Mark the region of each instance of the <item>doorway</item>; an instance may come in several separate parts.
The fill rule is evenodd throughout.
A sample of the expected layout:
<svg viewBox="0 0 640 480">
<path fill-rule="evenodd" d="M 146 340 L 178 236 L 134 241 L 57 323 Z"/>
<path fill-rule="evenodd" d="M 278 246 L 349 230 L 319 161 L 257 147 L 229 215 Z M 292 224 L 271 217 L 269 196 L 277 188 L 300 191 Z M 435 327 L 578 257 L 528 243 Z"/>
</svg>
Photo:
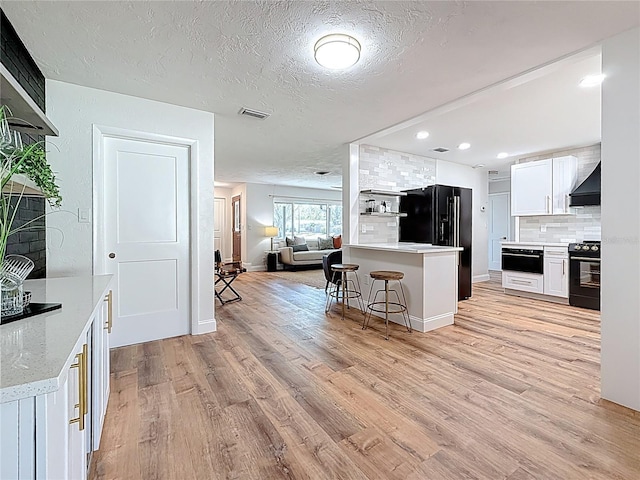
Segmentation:
<svg viewBox="0 0 640 480">
<path fill-rule="evenodd" d="M 96 274 L 113 274 L 113 331 L 111 339 L 112 347 L 128 345 L 191 333 L 191 274 L 190 251 L 191 230 L 190 179 L 191 147 L 189 143 L 180 144 L 157 135 L 105 128 L 96 131 L 94 182 L 96 194 L 94 270 Z M 117 133 L 108 134 L 103 130 L 112 130 Z"/>
<path fill-rule="evenodd" d="M 232 245 L 233 243 L 232 252 L 232 262 L 241 262 L 241 245 L 242 241 L 241 224 L 241 195 L 232 197 Z"/>
<path fill-rule="evenodd" d="M 488 264 L 489 270 L 501 271 L 501 242 L 510 239 L 510 225 L 511 221 L 510 212 L 510 193 L 497 193 L 495 194 L 489 194 L 489 221 Z"/>
<path fill-rule="evenodd" d="M 228 252 L 225 246 L 225 232 L 229 232 L 225 229 L 226 223 L 226 198 L 222 197 L 214 197 L 214 250 L 217 250 L 221 252 L 222 259 L 227 258 Z"/>
</svg>

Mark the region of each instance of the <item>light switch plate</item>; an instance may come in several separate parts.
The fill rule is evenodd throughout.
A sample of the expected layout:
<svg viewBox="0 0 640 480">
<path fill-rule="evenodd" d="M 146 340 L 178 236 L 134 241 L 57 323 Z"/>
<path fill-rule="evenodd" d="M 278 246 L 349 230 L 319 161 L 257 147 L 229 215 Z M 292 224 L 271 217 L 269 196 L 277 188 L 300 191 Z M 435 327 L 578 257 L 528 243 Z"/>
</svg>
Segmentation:
<svg viewBox="0 0 640 480">
<path fill-rule="evenodd" d="M 367 226 L 365 224 L 361 224 L 361 233 L 366 233 L 367 229 Z"/>
<path fill-rule="evenodd" d="M 91 223 L 91 209 L 89 208 L 78 208 L 78 223 Z"/>
</svg>

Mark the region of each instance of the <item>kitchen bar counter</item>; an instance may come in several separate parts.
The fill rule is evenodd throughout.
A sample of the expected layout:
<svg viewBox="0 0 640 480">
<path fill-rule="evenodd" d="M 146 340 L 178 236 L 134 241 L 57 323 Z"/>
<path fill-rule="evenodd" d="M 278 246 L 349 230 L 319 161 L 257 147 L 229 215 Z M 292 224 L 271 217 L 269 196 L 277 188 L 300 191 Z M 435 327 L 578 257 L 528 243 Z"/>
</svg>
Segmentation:
<svg viewBox="0 0 640 480">
<path fill-rule="evenodd" d="M 370 272 L 376 270 L 389 270 L 400 271 L 404 273 L 403 285 L 412 326 L 416 331 L 425 332 L 448 325 L 452 325 L 457 311 L 458 287 L 458 257 L 463 248 L 438 246 L 415 243 L 394 243 L 387 244 L 343 245 L 343 262 L 360 264 L 358 274 L 362 285 L 365 302 L 371 283 Z M 391 315 L 389 320 L 403 324 L 401 315 Z M 376 289 L 384 288 L 383 282 L 376 282 Z M 395 282 L 390 282 L 390 288 L 395 288 Z M 372 321 L 371 325 L 375 328 L 377 322 Z"/>
<path fill-rule="evenodd" d="M 551 247 L 568 247 L 569 242 L 530 242 L 522 241 L 518 242 L 514 241 L 502 241 L 501 245 L 508 248 L 520 248 L 528 246 Z"/>
<path fill-rule="evenodd" d="M 62 303 L 62 309 L 20 320 L 0 326 L 0 403 L 3 403 L 56 391 L 65 380 L 74 356 L 73 350 L 81 335 L 86 333 L 95 312 L 101 305 L 111 282 L 111 275 L 29 280 L 25 282 L 25 291 L 32 291 L 32 302 L 43 303 Z"/>
<path fill-rule="evenodd" d="M 391 251 L 404 253 L 425 254 L 430 254 L 448 252 L 456 252 L 464 250 L 460 247 L 440 246 L 435 246 L 430 244 L 418 243 L 399 242 L 397 243 L 381 243 L 371 244 L 349 245 L 345 245 L 348 247 L 360 249 Z"/>
</svg>

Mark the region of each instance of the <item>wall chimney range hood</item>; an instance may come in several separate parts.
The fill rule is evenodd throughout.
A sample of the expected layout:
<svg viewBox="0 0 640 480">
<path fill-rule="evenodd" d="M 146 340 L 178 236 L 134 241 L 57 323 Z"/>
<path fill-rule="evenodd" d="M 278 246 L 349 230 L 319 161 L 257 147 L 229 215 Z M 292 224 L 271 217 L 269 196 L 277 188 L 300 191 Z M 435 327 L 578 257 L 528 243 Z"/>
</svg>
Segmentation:
<svg viewBox="0 0 640 480">
<path fill-rule="evenodd" d="M 588 206 L 601 205 L 601 163 L 598 163 L 593 171 L 570 195 L 570 206 L 573 207 Z"/>
</svg>

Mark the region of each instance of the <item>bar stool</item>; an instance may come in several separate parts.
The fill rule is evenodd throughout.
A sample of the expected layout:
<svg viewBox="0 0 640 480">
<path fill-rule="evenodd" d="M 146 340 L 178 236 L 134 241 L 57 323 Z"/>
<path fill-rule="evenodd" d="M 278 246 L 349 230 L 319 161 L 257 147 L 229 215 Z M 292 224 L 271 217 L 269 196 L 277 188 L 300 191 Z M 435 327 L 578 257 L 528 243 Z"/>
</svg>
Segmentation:
<svg viewBox="0 0 640 480">
<path fill-rule="evenodd" d="M 373 280 L 371 286 L 369 294 L 367 310 L 362 328 L 363 330 L 367 328 L 373 312 L 384 313 L 386 330 L 385 335 L 385 340 L 389 340 L 388 329 L 389 314 L 402 313 L 405 325 L 410 334 L 412 330 L 408 314 L 406 299 L 401 281 L 404 276 L 404 272 L 392 271 L 373 271 L 369 273 Z M 384 290 L 381 289 L 376 291 L 371 302 L 371 296 L 375 283 L 377 280 L 384 281 Z M 402 296 L 402 302 L 397 291 L 393 289 L 389 289 L 389 281 L 397 281 L 399 285 Z M 392 302 L 389 297 L 390 293 L 394 293 L 396 297 L 396 301 Z M 384 294 L 384 300 L 377 300 L 379 292 Z"/>
<path fill-rule="evenodd" d="M 345 302 L 348 309 L 350 298 L 357 298 L 361 311 L 365 311 L 358 277 L 356 273 L 360 266 L 356 264 L 340 264 L 331 265 L 332 272 L 340 273 L 340 276 L 330 291 L 327 300 L 325 313 L 329 311 L 333 299 L 335 298 L 337 304 L 339 298 L 342 302 L 342 318 L 344 321 L 345 315 Z M 348 273 L 352 273 L 354 278 L 348 278 Z"/>
</svg>

